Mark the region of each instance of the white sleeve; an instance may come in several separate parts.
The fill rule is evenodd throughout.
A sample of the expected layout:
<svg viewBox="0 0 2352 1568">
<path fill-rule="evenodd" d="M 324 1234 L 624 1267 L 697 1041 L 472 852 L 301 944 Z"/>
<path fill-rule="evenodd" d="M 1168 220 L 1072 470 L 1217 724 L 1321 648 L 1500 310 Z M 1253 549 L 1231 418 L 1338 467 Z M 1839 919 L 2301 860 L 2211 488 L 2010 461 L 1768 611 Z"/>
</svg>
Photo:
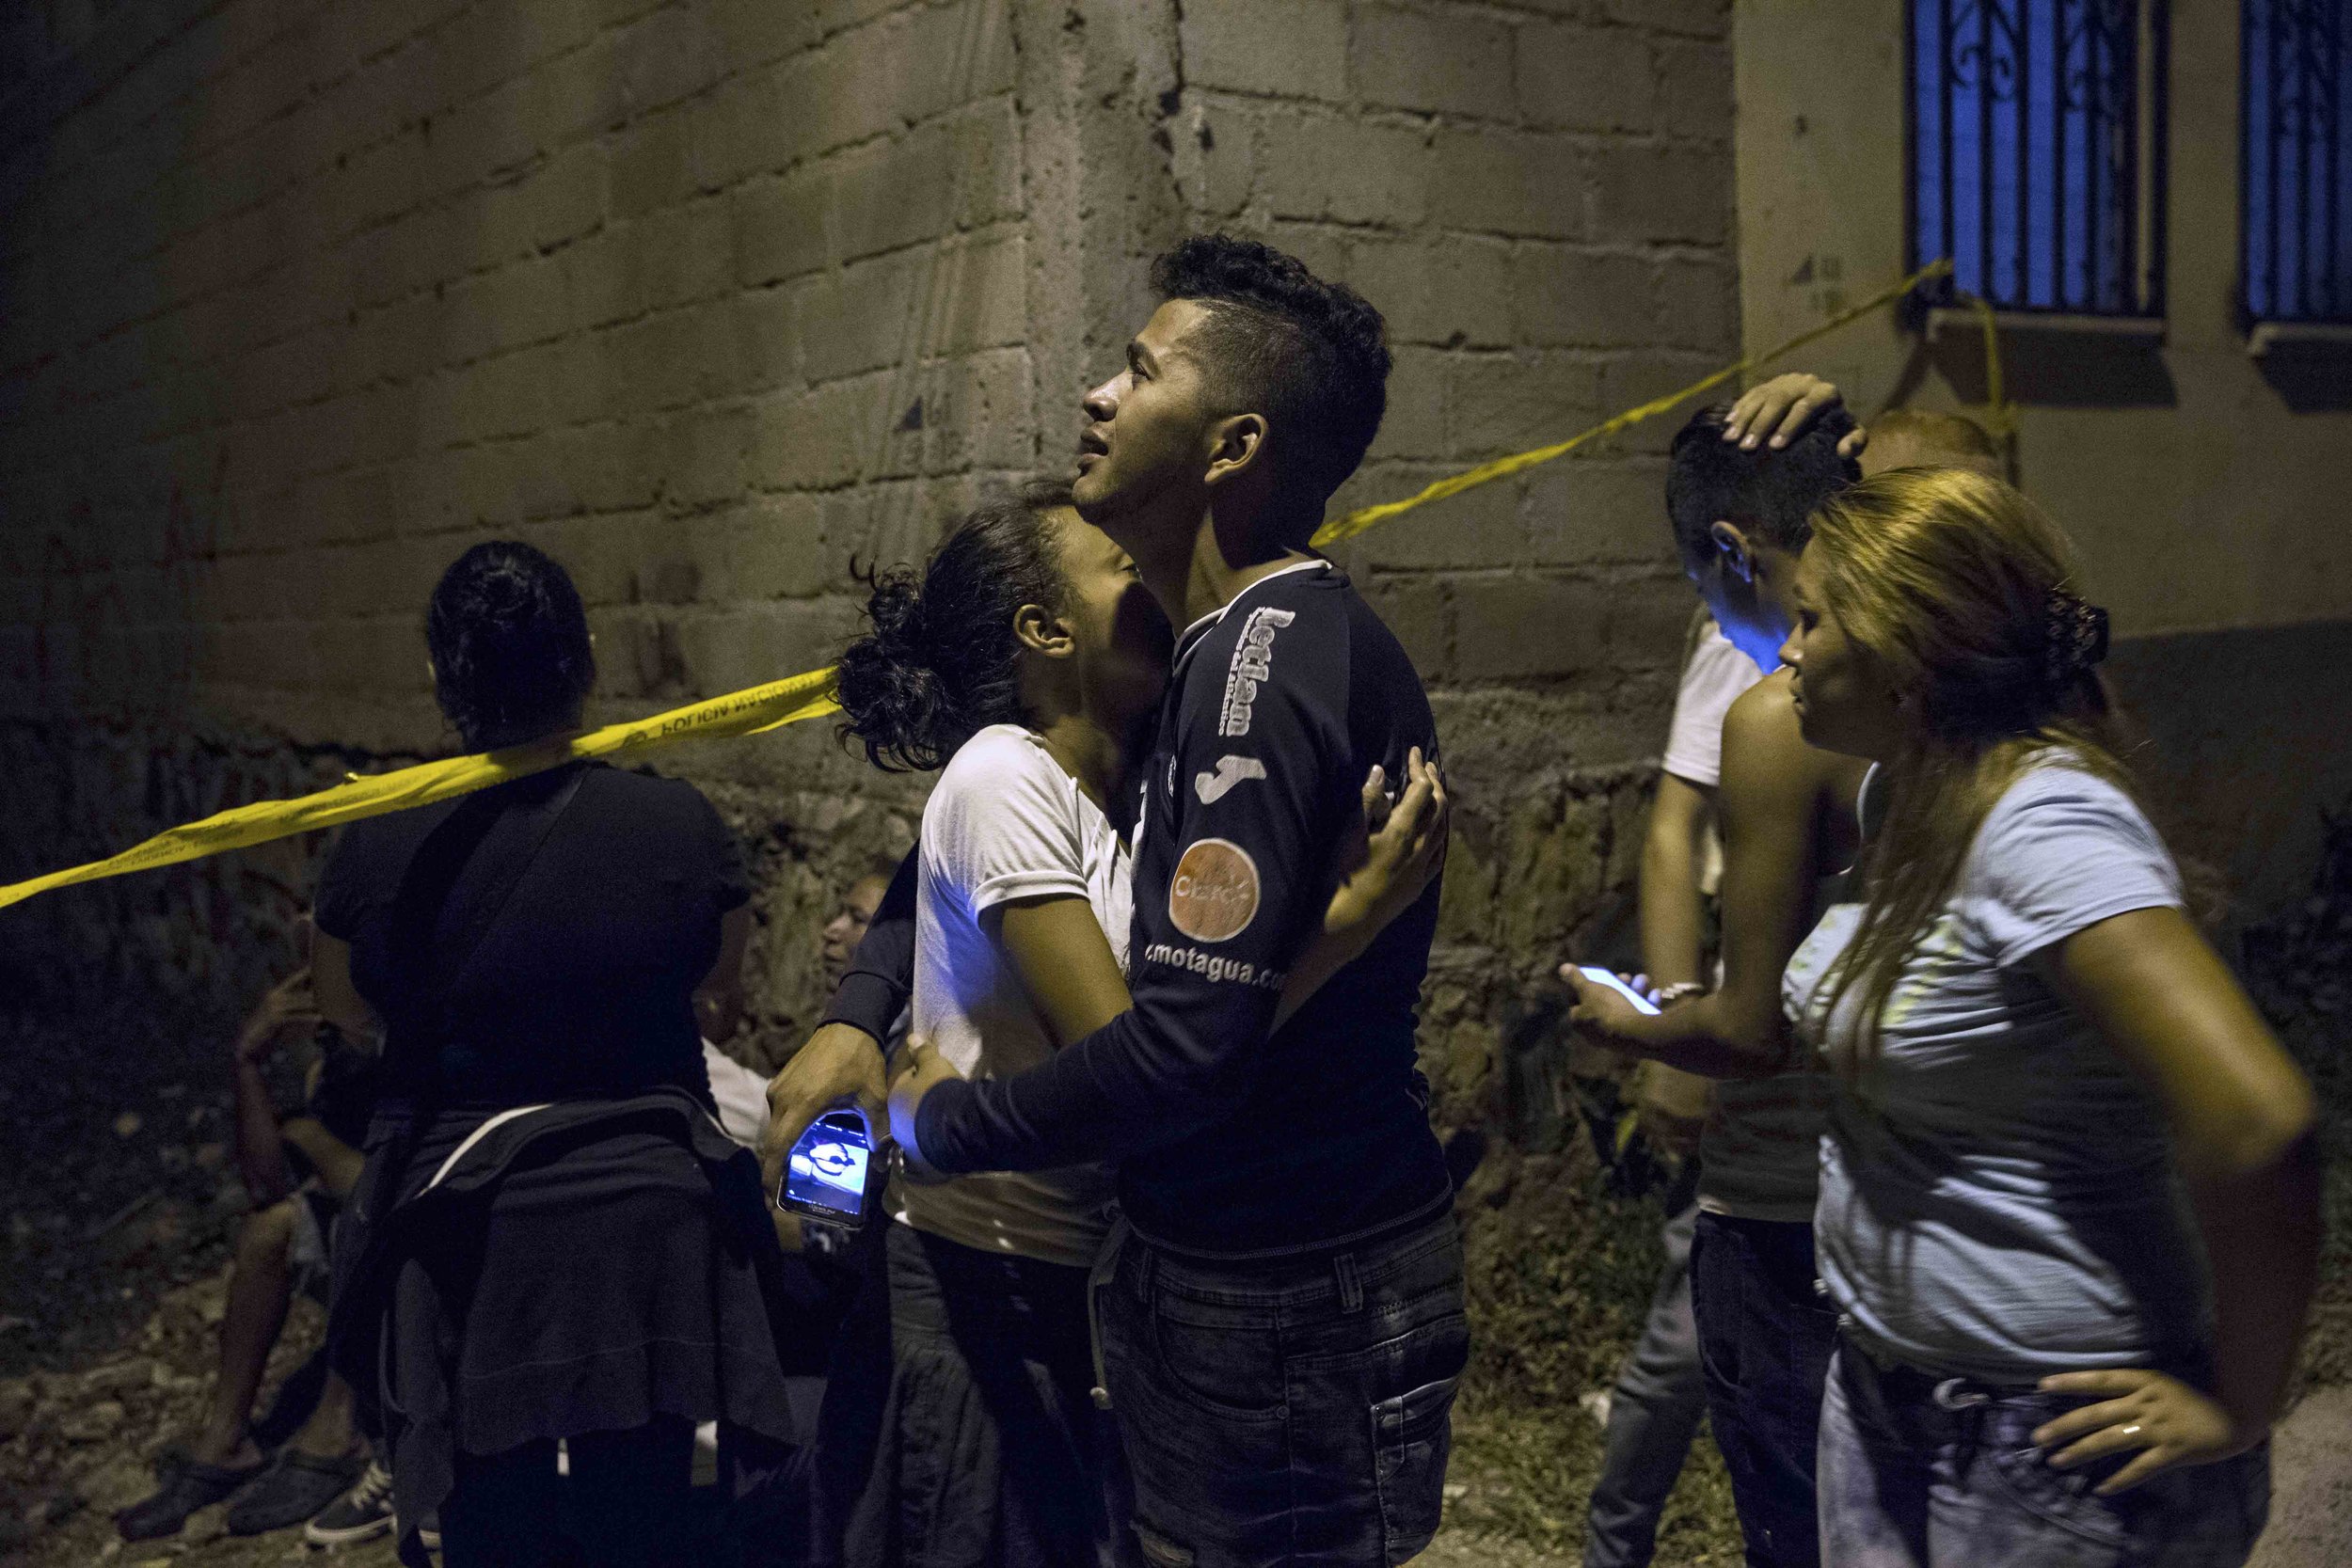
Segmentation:
<svg viewBox="0 0 2352 1568">
<path fill-rule="evenodd" d="M 738 1143 L 756 1149 L 765 1130 L 768 1116 L 767 1081 L 704 1040 L 702 1046 L 705 1063 L 721 1127 Z"/>
<path fill-rule="evenodd" d="M 1723 725 L 1730 705 L 1763 676 L 1763 673 L 1709 621 L 1697 640 L 1681 673 L 1662 765 L 1666 772 L 1700 787 L 1714 788 L 1720 784 Z"/>
<path fill-rule="evenodd" d="M 961 894 L 974 914 L 1010 900 L 1064 895 L 1087 898 L 1081 824 L 1077 814 L 1074 784 L 1039 743 L 1010 726 L 992 726 L 964 743 L 945 771 L 926 808 L 923 839 L 932 874 Z"/>
<path fill-rule="evenodd" d="M 2027 772 L 1994 805 L 1972 847 L 1963 879 L 1963 901 L 1995 962 L 2006 967 L 2106 919 L 2140 909 L 2181 906 L 2185 900 L 2177 867 L 2153 825 L 2122 790 L 2088 773 L 2065 766 L 2045 766 Z"/>
</svg>

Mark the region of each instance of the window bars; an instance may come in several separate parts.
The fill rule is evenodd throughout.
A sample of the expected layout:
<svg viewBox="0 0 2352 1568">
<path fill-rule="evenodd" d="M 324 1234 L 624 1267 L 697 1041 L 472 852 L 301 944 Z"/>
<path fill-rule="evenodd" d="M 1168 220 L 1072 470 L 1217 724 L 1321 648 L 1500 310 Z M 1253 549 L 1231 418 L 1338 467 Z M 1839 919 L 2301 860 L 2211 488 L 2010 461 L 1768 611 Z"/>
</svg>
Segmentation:
<svg viewBox="0 0 2352 1568">
<path fill-rule="evenodd" d="M 2007 310 L 2142 317 L 2161 313 L 2168 19 L 2165 0 L 1909 0 L 1906 58 L 1908 246 L 1913 267 L 1947 254 L 1956 263 L 1951 284 Z"/>
<path fill-rule="evenodd" d="M 2251 320 L 2352 324 L 2352 68 L 2347 67 L 2346 43 L 2352 40 L 2352 0 L 2245 0 L 2242 8 L 2241 170 L 2243 303 Z"/>
</svg>

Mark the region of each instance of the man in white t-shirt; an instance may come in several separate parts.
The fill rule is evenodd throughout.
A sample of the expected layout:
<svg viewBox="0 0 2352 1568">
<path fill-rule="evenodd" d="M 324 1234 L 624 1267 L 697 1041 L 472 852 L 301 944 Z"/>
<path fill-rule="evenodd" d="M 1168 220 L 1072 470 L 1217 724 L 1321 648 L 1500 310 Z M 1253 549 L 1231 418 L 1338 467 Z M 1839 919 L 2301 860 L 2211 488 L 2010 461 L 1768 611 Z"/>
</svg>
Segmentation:
<svg viewBox="0 0 2352 1568">
<path fill-rule="evenodd" d="M 1608 1397 L 1602 1464 L 1588 1503 L 1583 1568 L 1644 1568 L 1651 1560 L 1661 1511 L 1682 1470 L 1707 1404 L 1693 1317 L 1688 1259 L 1696 1209 L 1687 1180 L 1673 1183 L 1672 1213 L 1661 1235 L 1665 1259 L 1641 1338 L 1624 1361 Z M 1704 607 L 1693 618 L 1645 847 L 1639 885 L 1644 962 L 1652 985 L 1669 995 L 1687 995 L 1706 987 L 1706 904 L 1721 875 L 1721 852 L 1713 823 L 1724 716 L 1733 702 L 1762 677 L 1755 662 L 1726 640 Z M 1638 1064 L 1636 1094 L 1644 1127 L 1655 1142 L 1691 1158 L 1709 1101 L 1708 1080 L 1647 1059 Z"/>
</svg>

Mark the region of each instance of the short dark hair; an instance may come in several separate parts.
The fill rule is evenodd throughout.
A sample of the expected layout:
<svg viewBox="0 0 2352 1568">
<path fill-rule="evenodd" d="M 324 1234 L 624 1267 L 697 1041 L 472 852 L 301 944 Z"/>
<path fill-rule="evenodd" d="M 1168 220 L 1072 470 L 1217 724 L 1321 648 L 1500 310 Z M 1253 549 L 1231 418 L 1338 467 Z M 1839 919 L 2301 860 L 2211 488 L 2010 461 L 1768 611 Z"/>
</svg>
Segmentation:
<svg viewBox="0 0 2352 1568">
<path fill-rule="evenodd" d="M 965 517 L 922 565 L 857 574 L 868 586 L 869 633 L 850 644 L 839 660 L 834 693 L 847 717 L 843 732 L 861 740 L 870 762 L 885 770 L 929 770 L 942 767 L 972 735 L 993 723 L 1020 721 L 1019 651 L 1012 618 L 1025 604 L 1060 610 L 1069 594 L 1048 515 L 1072 503 L 1068 481 L 1034 481 L 1013 497 L 982 505 Z"/>
<path fill-rule="evenodd" d="M 434 666 L 437 702 L 469 750 L 492 750 L 535 738 L 574 721 L 595 677 L 595 661 L 582 601 L 564 567 L 529 544 L 494 540 L 470 547 L 447 568 L 434 591 L 426 615 L 426 640 Z"/>
<path fill-rule="evenodd" d="M 1785 447 L 1748 450 L 1722 438 L 1731 405 L 1715 404 L 1695 413 L 1673 439 L 1666 483 L 1667 509 L 1677 547 L 1686 565 L 1696 568 L 1715 553 L 1709 529 L 1716 520 L 1729 521 L 1768 546 L 1800 552 L 1810 538 L 1810 515 L 1825 500 L 1860 478 L 1857 465 L 1836 453 L 1837 443 L 1856 427 L 1854 419 L 1842 405 L 1827 408 Z"/>
<path fill-rule="evenodd" d="M 1263 244 L 1225 234 L 1200 234 L 1183 240 L 1152 262 L 1151 284 L 1165 298 L 1197 301 L 1210 308 L 1204 334 L 1213 385 L 1235 410 L 1263 413 L 1269 425 L 1271 453 L 1283 497 L 1317 510 L 1359 466 L 1381 424 L 1391 361 L 1380 312 L 1351 288 L 1316 277 L 1300 261 Z"/>
</svg>

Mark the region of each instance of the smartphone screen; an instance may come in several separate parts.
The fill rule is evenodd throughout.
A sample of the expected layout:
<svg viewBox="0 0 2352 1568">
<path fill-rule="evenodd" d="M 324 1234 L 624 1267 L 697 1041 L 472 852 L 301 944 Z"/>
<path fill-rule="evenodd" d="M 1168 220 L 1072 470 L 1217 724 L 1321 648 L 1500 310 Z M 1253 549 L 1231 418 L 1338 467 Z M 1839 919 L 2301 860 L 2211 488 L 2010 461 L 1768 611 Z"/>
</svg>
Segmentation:
<svg viewBox="0 0 2352 1568">
<path fill-rule="evenodd" d="M 791 1149 L 778 1201 L 780 1207 L 815 1217 L 853 1224 L 863 1218 L 871 1154 L 870 1142 L 864 1119 L 855 1110 L 834 1110 L 818 1117 Z"/>
<path fill-rule="evenodd" d="M 1579 973 L 1587 979 L 1609 988 L 1627 999 L 1642 1013 L 1655 1015 L 1661 1010 L 1611 971 L 1596 966 L 1579 965 Z"/>
</svg>

